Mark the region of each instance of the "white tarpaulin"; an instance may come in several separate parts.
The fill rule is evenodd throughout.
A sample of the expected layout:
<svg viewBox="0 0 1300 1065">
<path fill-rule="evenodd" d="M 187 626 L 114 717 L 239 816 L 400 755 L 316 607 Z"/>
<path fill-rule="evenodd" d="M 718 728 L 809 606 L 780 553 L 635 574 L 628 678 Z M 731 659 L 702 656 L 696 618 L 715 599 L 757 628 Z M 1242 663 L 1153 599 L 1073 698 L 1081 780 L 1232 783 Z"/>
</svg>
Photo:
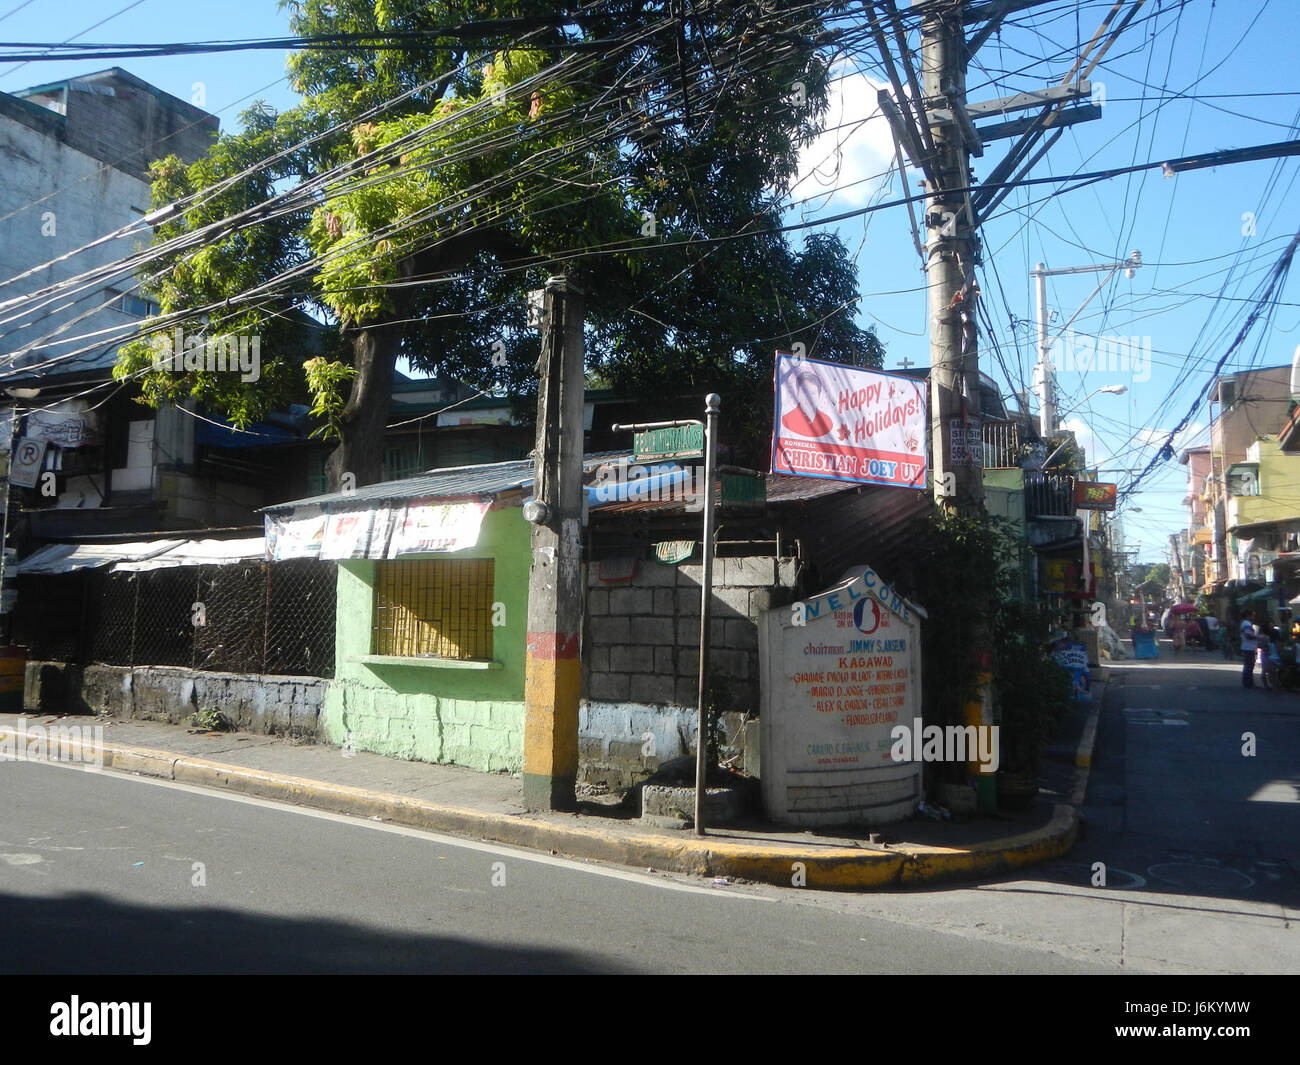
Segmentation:
<svg viewBox="0 0 1300 1065">
<path fill-rule="evenodd" d="M 332 560 L 365 558 L 371 543 L 376 513 L 372 510 L 328 514 L 319 558 Z"/>
<path fill-rule="evenodd" d="M 266 557 L 277 561 L 298 558 L 319 558 L 326 527 L 326 518 L 319 507 L 312 506 L 296 510 L 289 516 L 280 517 L 264 515 Z"/>
<path fill-rule="evenodd" d="M 129 572 L 199 565 L 222 565 L 245 561 L 265 561 L 265 541 L 263 536 L 231 540 L 219 540 L 211 539 L 180 542 L 174 547 L 147 559 L 120 562 L 112 567 L 111 573 Z"/>
<path fill-rule="evenodd" d="M 22 575 L 71 573 L 82 569 L 114 565 L 121 562 L 141 562 L 182 545 L 184 540 L 156 540 L 130 543 L 88 545 L 54 544 L 40 549 L 17 564 L 17 572 Z"/>
<path fill-rule="evenodd" d="M 388 553 L 390 559 L 406 554 L 434 552 L 452 552 L 476 546 L 483 516 L 490 507 L 489 503 L 464 502 L 460 503 L 414 503 L 407 506 L 403 520 L 394 527 Z"/>
<path fill-rule="evenodd" d="M 265 515 L 267 556 L 277 561 L 296 558 L 345 559 L 390 559 L 409 554 L 454 552 L 477 545 L 483 516 L 492 504 L 482 501 L 443 503 L 417 500 L 407 504 L 392 504 L 371 509 L 321 513 L 317 506 L 299 508 L 284 516 Z"/>
</svg>

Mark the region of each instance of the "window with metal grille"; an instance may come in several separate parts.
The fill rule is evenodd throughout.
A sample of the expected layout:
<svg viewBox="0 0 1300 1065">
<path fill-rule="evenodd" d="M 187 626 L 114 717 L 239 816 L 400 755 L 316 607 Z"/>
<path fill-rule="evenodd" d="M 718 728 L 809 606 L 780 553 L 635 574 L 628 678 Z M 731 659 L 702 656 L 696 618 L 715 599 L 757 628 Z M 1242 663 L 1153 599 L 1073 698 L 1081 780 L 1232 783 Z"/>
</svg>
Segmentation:
<svg viewBox="0 0 1300 1065">
<path fill-rule="evenodd" d="M 493 642 L 492 609 L 494 586 L 494 561 L 489 559 L 458 560 L 440 559 L 436 560 L 386 561 L 376 563 L 372 644 L 372 654 L 412 657 L 437 657 L 453 659 L 492 659 Z"/>
</svg>

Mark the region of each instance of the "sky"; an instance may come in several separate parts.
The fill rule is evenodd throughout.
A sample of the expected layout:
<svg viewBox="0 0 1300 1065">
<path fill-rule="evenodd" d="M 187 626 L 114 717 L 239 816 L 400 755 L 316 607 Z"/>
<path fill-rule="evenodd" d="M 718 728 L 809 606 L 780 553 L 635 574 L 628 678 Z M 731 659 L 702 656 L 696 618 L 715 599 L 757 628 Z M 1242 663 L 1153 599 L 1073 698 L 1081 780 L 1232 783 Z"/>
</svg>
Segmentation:
<svg viewBox="0 0 1300 1065">
<path fill-rule="evenodd" d="M 1064 184 L 1018 188 L 984 225 L 983 296 L 994 330 L 981 339 L 981 369 L 997 381 L 1006 398 L 1033 385 L 1035 294 L 1029 271 L 1040 260 L 1052 269 L 1115 262 L 1138 249 L 1144 263 L 1131 279 L 1117 273 L 1076 317 L 1056 375 L 1062 423 L 1077 433 L 1102 478 L 1126 486 L 1183 420 L 1174 451 L 1207 442 L 1210 407 L 1196 400 L 1251 310 L 1257 288 L 1300 225 L 1300 210 L 1291 207 L 1300 158 L 1223 166 L 1164 178 L 1159 169 L 1063 192 Z M 1296 0 L 1147 0 L 1141 15 L 1090 77 L 1102 118 L 1070 127 L 1030 176 L 1062 175 L 1293 139 L 1300 123 L 1300 89 L 1293 50 Z M 229 0 L 221 4 L 178 5 L 172 0 L 0 0 L 0 41 L 165 42 L 288 35 L 288 14 L 273 0 Z M 875 104 L 884 73 L 868 53 L 837 65 L 827 133 L 806 149 L 788 215 L 791 222 L 822 217 L 899 197 L 891 135 Z M 281 109 L 294 105 L 281 50 L 169 58 L 0 63 L 0 90 L 8 92 L 115 65 L 219 116 L 224 130 L 235 130 L 239 113 L 258 97 Z M 875 327 L 887 347 L 886 368 L 928 362 L 928 314 L 925 287 L 905 208 L 893 207 L 834 225 L 856 260 L 860 285 L 859 320 Z M 968 100 L 974 103 L 1059 82 L 1111 6 L 1111 0 L 1054 1 L 1018 15 L 975 54 L 968 75 Z M 1164 561 L 1168 535 L 1185 526 L 1186 468 L 1174 459 L 1144 479 L 1119 513 L 1126 546 L 1146 562 Z M 1293 276 L 1274 293 L 1275 306 L 1225 364 L 1224 371 L 1290 364 L 1300 341 L 1300 283 Z M 1058 330 L 1084 303 L 1104 274 L 1049 278 L 1046 296 Z M 1009 142 L 996 141 L 971 163 L 978 179 L 989 174 Z M 1087 359 L 1088 341 L 1111 339 L 1107 357 Z M 906 188 L 915 193 L 920 174 L 908 168 Z M 1101 387 L 1123 384 L 1124 395 L 1099 394 Z"/>
</svg>

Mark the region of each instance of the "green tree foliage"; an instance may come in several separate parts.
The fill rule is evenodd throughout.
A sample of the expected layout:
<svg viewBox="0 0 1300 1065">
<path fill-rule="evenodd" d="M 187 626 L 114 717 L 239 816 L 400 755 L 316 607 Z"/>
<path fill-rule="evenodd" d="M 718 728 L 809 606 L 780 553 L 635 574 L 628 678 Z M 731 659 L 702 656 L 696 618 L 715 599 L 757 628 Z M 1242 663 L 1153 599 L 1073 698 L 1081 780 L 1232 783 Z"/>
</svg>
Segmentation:
<svg viewBox="0 0 1300 1065">
<path fill-rule="evenodd" d="M 398 48 L 349 47 L 298 51 L 289 60 L 301 105 L 278 114 L 259 104 L 200 161 L 187 168 L 173 157 L 154 166 L 153 205 L 158 208 L 216 185 L 196 206 L 159 227 L 159 238 L 193 238 L 160 265 L 172 267 L 151 285 L 165 314 L 220 303 L 222 309 L 191 329 L 262 335 L 262 376 L 256 383 L 204 372 L 148 375 L 144 395 L 155 404 L 190 397 L 244 425 L 292 395 L 304 397 L 341 439 L 328 467 L 333 482 L 350 470 L 361 484 L 378 479 L 394 363 L 403 355 L 417 368 L 528 399 L 536 389 L 537 332 L 527 327 L 525 294 L 563 267 L 587 294 L 589 370 L 628 395 L 721 391 L 733 426 L 759 450 L 768 430 L 773 350 L 802 343 L 808 356 L 879 366 L 883 350 L 874 333 L 855 325 L 856 276 L 843 243 L 831 235 L 811 236 L 797 249 L 779 231 L 778 203 L 795 175 L 799 148 L 814 135 L 826 107 L 827 73 L 816 9 L 740 3 L 683 6 L 678 0 L 616 0 L 587 8 L 558 25 L 553 4 L 529 0 L 483 5 L 421 0 L 307 0 L 286 5 L 296 34 L 396 34 L 475 22 L 475 27 Z M 291 210 L 258 208 L 272 193 L 322 177 L 312 197 Z M 128 348 L 119 363 L 119 376 L 146 371 L 155 351 L 146 340 Z"/>
</svg>

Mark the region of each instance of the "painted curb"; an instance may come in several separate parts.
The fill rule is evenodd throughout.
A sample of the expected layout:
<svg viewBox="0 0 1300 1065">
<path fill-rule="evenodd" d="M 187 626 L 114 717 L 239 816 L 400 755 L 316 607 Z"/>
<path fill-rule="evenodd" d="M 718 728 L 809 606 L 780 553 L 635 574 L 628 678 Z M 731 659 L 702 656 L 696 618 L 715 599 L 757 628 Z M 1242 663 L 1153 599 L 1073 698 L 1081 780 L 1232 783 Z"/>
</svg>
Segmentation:
<svg viewBox="0 0 1300 1065">
<path fill-rule="evenodd" d="M 991 875 L 1059 857 L 1069 851 L 1078 835 L 1079 817 L 1071 806 L 1057 805 L 1048 824 L 1019 835 L 963 848 L 910 846 L 885 849 L 838 849 L 830 855 L 799 844 L 753 844 L 719 838 L 648 834 L 627 835 L 595 827 L 547 824 L 523 814 L 496 814 L 248 768 L 152 749 L 104 744 L 103 766 L 114 770 L 240 793 L 260 798 L 577 858 L 705 877 L 723 877 L 817 890 L 847 890 L 906 886 Z M 13 728 L 0 728 L 0 737 L 13 733 Z"/>
</svg>

